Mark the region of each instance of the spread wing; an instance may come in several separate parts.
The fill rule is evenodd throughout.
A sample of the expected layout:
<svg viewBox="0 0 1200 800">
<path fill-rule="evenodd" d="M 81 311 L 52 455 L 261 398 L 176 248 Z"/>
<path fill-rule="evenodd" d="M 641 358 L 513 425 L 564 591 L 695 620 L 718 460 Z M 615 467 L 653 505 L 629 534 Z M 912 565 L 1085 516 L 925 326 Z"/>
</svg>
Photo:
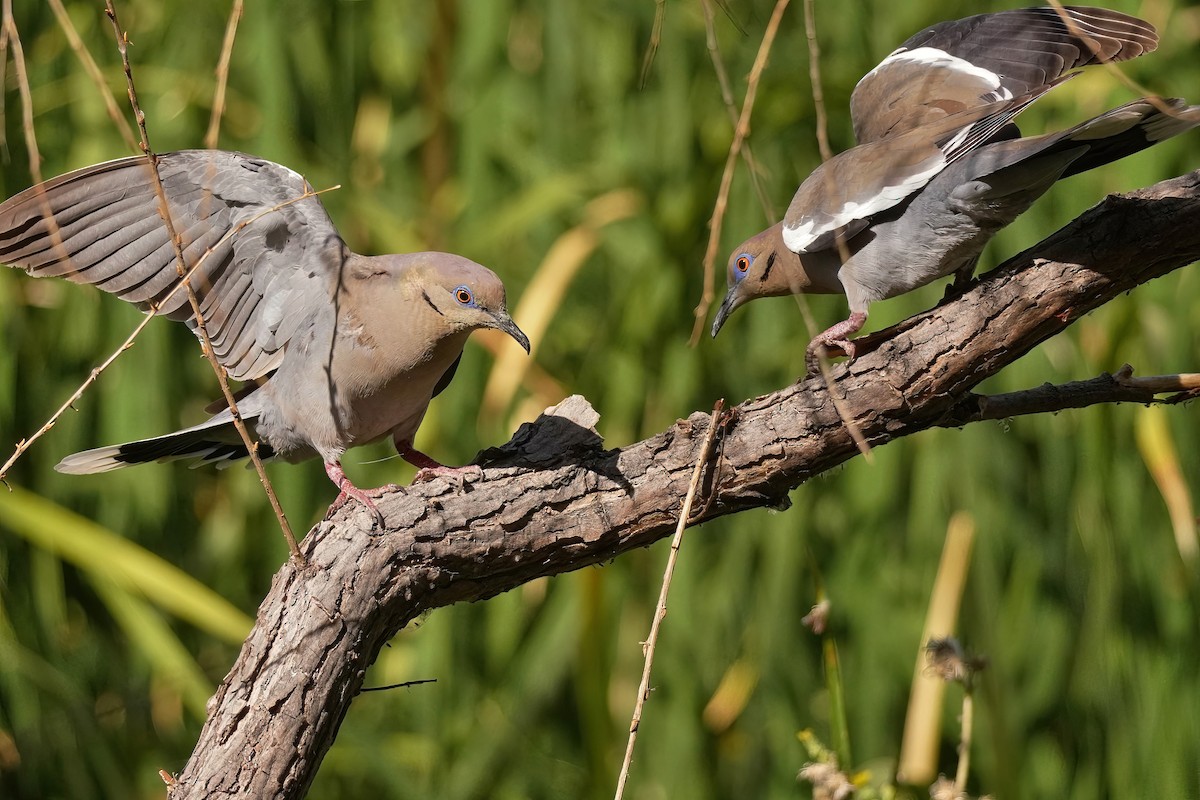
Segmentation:
<svg viewBox="0 0 1200 800">
<path fill-rule="evenodd" d="M 911 37 L 860 81 L 851 98 L 851 113 L 859 145 L 824 163 L 801 184 L 784 218 L 783 241 L 798 254 L 831 247 L 838 235 L 848 239 L 869 225 L 869 218 L 898 204 L 926 185 L 943 168 L 988 143 L 1017 134 L 1012 118 L 1043 93 L 1077 74 L 1071 70 L 1099 62 L 1127 60 L 1157 48 L 1157 34 L 1151 24 L 1116 11 L 1068 6 L 1062 16 L 1054 8 L 1033 8 L 979 15 L 936 25 Z"/>
<path fill-rule="evenodd" d="M 215 353 L 234 379 L 248 381 L 276 369 L 293 334 L 331 304 L 347 249 L 316 196 L 293 202 L 311 189 L 301 175 L 273 162 L 227 151 L 192 150 L 159 155 L 159 172 L 189 268 L 195 267 L 191 280 Z M 54 276 L 94 285 L 150 312 L 197 325 L 185 290 L 173 291 L 180 282 L 174 249 L 159 213 L 148 158 L 139 155 L 84 168 L 32 187 L 0 204 L 0 261 L 39 277 Z"/>
<path fill-rule="evenodd" d="M 1092 64 L 1128 60 L 1156 49 L 1159 40 L 1152 24 L 1119 12 L 1099 8 L 1065 7 L 1063 15 L 1048 6 L 979 15 L 937 24 L 909 38 L 857 84 L 851 99 L 851 113 L 858 143 L 866 143 L 905 132 L 970 108 L 1025 95 L 1052 83 L 1066 72 Z"/>
</svg>

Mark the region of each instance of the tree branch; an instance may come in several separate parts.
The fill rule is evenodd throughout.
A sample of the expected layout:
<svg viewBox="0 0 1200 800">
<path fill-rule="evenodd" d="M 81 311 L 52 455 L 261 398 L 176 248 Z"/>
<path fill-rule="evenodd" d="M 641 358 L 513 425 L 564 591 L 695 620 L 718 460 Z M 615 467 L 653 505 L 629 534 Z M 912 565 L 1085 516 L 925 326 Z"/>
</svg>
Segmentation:
<svg viewBox="0 0 1200 800">
<path fill-rule="evenodd" d="M 1133 368 L 1126 363 L 1115 375 L 1106 373 L 1091 379 L 1058 385 L 1046 384 L 1032 389 L 992 396 L 968 394 L 937 424 L 941 427 L 958 427 L 973 422 L 1002 419 L 1038 413 L 1050 413 L 1104 403 L 1175 404 L 1200 397 L 1200 373 L 1133 378 Z M 1158 399 L 1159 394 L 1172 394 L 1168 398 Z"/>
<path fill-rule="evenodd" d="M 456 602 L 490 597 L 533 579 L 593 565 L 671 534 L 710 420 L 699 412 L 655 436 L 616 450 L 605 450 L 593 427 L 599 417 L 577 396 L 520 429 L 509 444 L 480 454 L 485 477 L 458 490 L 445 480 L 422 483 L 381 499 L 387 529 L 372 529 L 373 517 L 352 503 L 315 527 L 302 544 L 309 565 L 288 562 L 279 570 L 237 661 L 209 704 L 209 718 L 186 768 L 170 790 L 171 798 L 222 796 L 302 798 L 382 645 L 421 612 Z M 1158 384 L 1140 385 L 1126 374 L 986 399 L 971 394 L 972 388 L 1088 312 L 1140 284 L 1200 259 L 1200 171 L 1121 197 L 1110 197 L 1070 225 L 978 281 L 963 295 L 865 340 L 855 363 L 834 368 L 831 386 L 818 376 L 744 403 L 723 423 L 698 496 L 696 523 L 749 508 L 786 505 L 789 490 L 858 454 L 846 424 L 855 424 L 873 448 L 928 428 L 1102 402 L 1151 400 Z M 836 391 L 846 422 L 833 406 Z"/>
</svg>

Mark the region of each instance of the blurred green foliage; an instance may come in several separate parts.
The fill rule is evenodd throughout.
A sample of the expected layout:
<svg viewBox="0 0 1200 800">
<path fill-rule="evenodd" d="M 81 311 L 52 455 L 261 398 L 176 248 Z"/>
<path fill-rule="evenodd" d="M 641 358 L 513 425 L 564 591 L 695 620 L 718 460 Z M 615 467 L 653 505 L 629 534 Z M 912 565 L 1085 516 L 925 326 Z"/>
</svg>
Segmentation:
<svg viewBox="0 0 1200 800">
<path fill-rule="evenodd" d="M 850 740 L 857 763 L 884 775 L 894 761 L 933 576 L 951 514 L 965 512 L 978 528 L 959 632 L 991 665 L 980 681 L 972 791 L 1004 797 L 1200 797 L 1200 620 L 1192 491 L 1200 465 L 1195 407 L 1108 407 L 923 433 L 799 488 L 787 513 L 750 512 L 691 531 L 684 542 L 628 798 L 776 798 L 809 796 L 794 778 L 806 755 L 795 733 L 809 726 L 828 741 L 830 723 L 820 644 L 800 623 L 823 584 L 840 653 Z M 264 0 L 248 4 L 233 53 L 220 146 L 266 156 L 303 172 L 316 187 L 343 186 L 322 198 L 351 246 L 363 253 L 448 248 L 493 266 L 519 304 L 526 288 L 559 276 L 565 294 L 528 297 L 518 322 L 541 313 L 547 325 L 515 397 L 494 389 L 480 412 L 493 357 L 471 344 L 454 385 L 434 404 L 417 443 L 447 463 L 461 463 L 567 393 L 584 393 L 597 408 L 610 447 L 642 438 L 722 396 L 735 401 L 782 386 L 800 373 L 807 334 L 790 300 L 764 301 L 737 314 L 718 340 L 687 347 L 710 213 L 732 131 L 710 60 L 699 0 L 668 1 L 660 46 L 644 86 L 638 80 L 657 5 L 651 0 L 438 0 Z M 52 464 L 77 449 L 160 433 L 197 420 L 217 386 L 188 331 L 157 322 L 9 476 L 18 493 L 0 492 L 0 796 L 7 798 L 161 797 L 158 769 L 180 770 L 202 721 L 202 701 L 228 669 L 245 626 L 287 552 L 252 472 L 157 465 L 86 478 L 57 475 Z M 440 610 L 393 640 L 367 678 L 368 686 L 435 677 L 437 683 L 357 698 L 314 786 L 313 797 L 598 798 L 612 795 L 666 548 L 663 544 L 602 567 L 532 584 L 487 602 Z M 98 292 L 0 269 L 0 441 L 29 436 L 137 322 L 138 312 Z M 1093 376 L 1129 361 L 1143 374 L 1195 370 L 1200 343 L 1200 272 L 1189 267 L 1093 313 L 984 386 L 998 392 Z M 119 5 L 154 146 L 160 150 L 202 146 L 229 4 L 133 0 Z M 45 176 L 129 153 L 47 4 L 16 3 Z M 851 144 L 846 102 L 856 79 L 912 32 L 935 21 L 1015 4 L 816 2 L 831 139 L 839 150 Z M 760 88 L 751 141 L 777 210 L 817 161 L 801 8 L 792 3 Z M 989 248 L 982 269 L 1035 242 L 1107 192 L 1127 190 L 1200 166 L 1196 133 L 1059 186 Z M 1200 97 L 1200 8 L 1167 0 L 1111 1 L 1159 26 L 1163 47 L 1124 70 L 1152 92 Z M 1027 132 L 1061 127 L 1130 98 L 1131 92 L 1100 70 L 1047 96 L 1021 118 Z M 715 14 L 720 49 L 739 98 L 773 4 L 747 0 Z M 316 462 L 269 468 L 293 524 L 303 531 L 335 495 Z M 124 109 L 124 79 L 100 3 L 67 1 L 69 14 Z M 12 63 L 6 69 L 2 190 L 7 197 L 31 182 Z M 768 222 L 740 164 L 722 240 L 727 248 Z M 361 486 L 408 479 L 412 471 L 381 445 L 352 452 L 346 466 Z M 935 303 L 938 285 L 872 308 L 875 329 Z M 954 772 L 954 703 L 944 711 L 943 772 Z M 843 300 L 819 297 L 810 304 L 822 325 L 844 315 Z M 1181 491 L 1175 525 L 1150 468 Z"/>
</svg>

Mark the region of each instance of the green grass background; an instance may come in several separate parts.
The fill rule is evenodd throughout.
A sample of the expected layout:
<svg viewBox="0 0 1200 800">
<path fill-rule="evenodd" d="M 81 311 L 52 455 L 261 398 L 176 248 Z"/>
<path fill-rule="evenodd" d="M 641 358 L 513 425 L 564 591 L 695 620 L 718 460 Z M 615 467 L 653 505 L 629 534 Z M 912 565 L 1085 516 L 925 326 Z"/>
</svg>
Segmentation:
<svg viewBox="0 0 1200 800">
<path fill-rule="evenodd" d="M 751 511 L 689 532 L 680 561 L 627 798 L 807 798 L 794 776 L 806 759 L 797 730 L 832 736 L 819 641 L 800 623 L 822 584 L 831 600 L 855 764 L 885 777 L 895 757 L 929 595 L 950 516 L 966 513 L 977 529 L 958 633 L 990 662 L 979 691 L 971 791 L 1006 798 L 1200 798 L 1200 629 L 1192 490 L 1200 473 L 1196 408 L 1104 407 L 926 433 L 882 448 L 794 491 L 789 512 Z M 660 47 L 643 87 L 638 80 L 657 5 L 651 0 L 291 0 L 249 2 L 233 54 L 220 144 L 293 166 L 318 187 L 343 186 L 322 198 L 352 248 L 364 252 L 450 249 L 492 266 L 505 279 L 519 322 L 544 315 L 533 364 L 513 393 L 487 387 L 493 354 L 472 343 L 452 387 L 434 403 L 417 443 L 444 462 L 461 464 L 567 393 L 582 393 L 597 407 L 608 446 L 624 446 L 724 397 L 736 401 L 783 386 L 801 372 L 807 333 L 793 301 L 763 301 L 737 313 L 718 340 L 687 347 L 710 215 L 732 131 L 709 57 L 699 0 L 666 1 Z M 77 449 L 161 433 L 198 420 L 218 388 L 190 333 L 157 320 L 61 423 L 17 464 L 0 496 L 0 798 L 162 797 L 158 769 L 181 770 L 203 719 L 204 702 L 226 671 L 286 549 L 253 473 L 155 465 L 93 477 L 58 476 L 52 464 Z M 604 798 L 612 794 L 667 546 L 662 544 L 599 567 L 528 585 L 487 602 L 442 609 L 397 636 L 368 674 L 368 686 L 435 677 L 438 683 L 357 698 L 311 796 L 395 798 Z M 97 291 L 0 270 L 0 452 L 34 431 L 139 320 L 137 311 Z M 1193 266 L 1144 287 L 1083 319 L 984 386 L 997 392 L 1089 377 L 1131 362 L 1141 375 L 1196 370 L 1200 274 Z M 229 3 L 133 0 L 118 4 L 153 142 L 160 151 L 202 146 Z M 130 153 L 47 4 L 16 2 L 45 176 Z M 1010 3 L 815 2 L 833 146 L 851 145 L 847 101 L 855 81 L 912 32 L 942 19 L 1016 6 Z M 776 210 L 818 161 L 801 6 L 789 8 L 759 92 L 751 141 Z M 1058 187 L 989 247 L 982 269 L 1035 242 L 1102 197 L 1200 167 L 1200 134 L 1194 133 Z M 1110 2 L 1159 26 L 1164 45 L 1124 71 L 1156 94 L 1200 97 L 1200 7 L 1178 1 Z M 1100 70 L 1047 96 L 1021 118 L 1029 133 L 1064 127 L 1134 95 Z M 739 98 L 773 4 L 748 0 L 716 13 L 717 39 Z M 320 518 L 335 493 L 317 463 L 269 468 L 286 510 L 299 531 Z M 31 183 L 12 62 L 6 67 L 0 188 L 7 197 Z M 66 8 L 124 109 L 124 79 L 100 3 L 71 1 Z M 768 224 L 740 163 L 721 250 Z M 346 468 L 361 486 L 408 479 L 413 471 L 381 445 L 351 452 Z M 943 291 L 937 285 L 873 307 L 872 329 L 933 305 Z M 941 770 L 954 773 L 955 703 L 945 709 Z M 843 318 L 844 300 L 815 297 L 810 306 L 822 326 Z M 1151 468 L 1164 470 L 1180 491 L 1175 525 Z M 556 277 L 566 291 L 524 294 Z"/>
</svg>

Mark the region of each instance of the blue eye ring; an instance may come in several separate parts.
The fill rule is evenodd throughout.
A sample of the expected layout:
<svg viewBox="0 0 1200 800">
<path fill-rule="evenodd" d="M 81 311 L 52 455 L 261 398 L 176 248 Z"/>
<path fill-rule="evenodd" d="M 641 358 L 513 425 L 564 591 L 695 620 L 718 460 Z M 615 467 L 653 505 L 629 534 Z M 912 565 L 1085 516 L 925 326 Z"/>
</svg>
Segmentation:
<svg viewBox="0 0 1200 800">
<path fill-rule="evenodd" d="M 464 285 L 460 285 L 453 290 L 453 295 L 456 301 L 461 305 L 469 307 L 475 307 L 475 303 L 473 294 L 469 288 Z"/>
<path fill-rule="evenodd" d="M 732 273 L 735 281 L 741 281 L 747 274 L 754 261 L 754 256 L 748 253 L 740 253 L 734 261 Z"/>
</svg>

